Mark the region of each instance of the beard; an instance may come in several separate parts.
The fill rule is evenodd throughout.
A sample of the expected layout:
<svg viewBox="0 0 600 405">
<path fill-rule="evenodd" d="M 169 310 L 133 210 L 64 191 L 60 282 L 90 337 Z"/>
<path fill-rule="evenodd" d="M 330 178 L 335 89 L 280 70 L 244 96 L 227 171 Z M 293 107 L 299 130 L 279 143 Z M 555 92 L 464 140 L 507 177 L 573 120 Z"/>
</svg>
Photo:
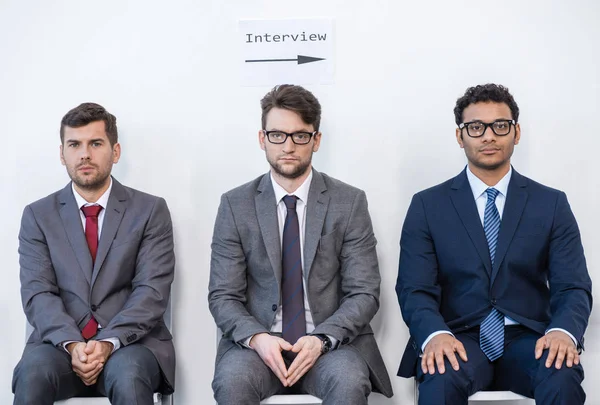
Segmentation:
<svg viewBox="0 0 600 405">
<path fill-rule="evenodd" d="M 100 189 L 105 185 L 110 175 L 112 165 L 105 170 L 101 170 L 98 166 L 87 163 L 86 162 L 85 166 L 92 166 L 95 170 L 95 174 L 91 175 L 81 175 L 78 170 L 78 166 L 74 168 L 68 168 L 67 171 L 69 176 L 73 183 L 81 189 L 92 191 Z"/>
<path fill-rule="evenodd" d="M 297 162 L 297 165 L 293 167 L 288 167 L 291 165 L 286 165 L 279 163 L 276 159 L 270 158 L 267 153 L 267 160 L 275 172 L 279 175 L 284 178 L 291 179 L 295 179 L 301 176 L 306 173 L 309 169 L 311 165 L 312 157 L 312 152 L 307 160 Z"/>
</svg>

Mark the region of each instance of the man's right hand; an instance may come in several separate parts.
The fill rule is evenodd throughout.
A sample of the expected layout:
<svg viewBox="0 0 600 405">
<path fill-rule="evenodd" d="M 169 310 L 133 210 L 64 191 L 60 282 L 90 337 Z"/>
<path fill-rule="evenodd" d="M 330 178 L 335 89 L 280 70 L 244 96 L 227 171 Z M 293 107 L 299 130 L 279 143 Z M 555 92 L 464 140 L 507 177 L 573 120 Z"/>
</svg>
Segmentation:
<svg viewBox="0 0 600 405">
<path fill-rule="evenodd" d="M 444 356 L 447 357 L 454 370 L 459 370 L 459 364 L 455 354 L 456 352 L 464 362 L 468 361 L 466 351 L 462 343 L 452 335 L 447 333 L 441 333 L 441 334 L 434 336 L 427 344 L 424 351 L 421 362 L 423 373 L 435 374 L 435 366 L 437 363 L 437 368 L 440 374 L 444 374 L 445 370 Z"/>
<path fill-rule="evenodd" d="M 88 364 L 88 357 L 85 352 L 86 344 L 85 342 L 74 342 L 67 345 L 67 349 L 71 355 L 72 366 L 73 370 L 87 386 L 95 384 L 100 373 L 102 371 L 103 365 L 99 360 L 94 360 Z"/>
<path fill-rule="evenodd" d="M 263 361 L 273 372 L 280 380 L 284 387 L 287 387 L 287 381 L 288 373 L 280 351 L 284 350 L 289 351 L 293 346 L 288 342 L 282 338 L 265 333 L 260 333 L 253 336 L 249 343 L 249 346 L 256 351 Z"/>
</svg>

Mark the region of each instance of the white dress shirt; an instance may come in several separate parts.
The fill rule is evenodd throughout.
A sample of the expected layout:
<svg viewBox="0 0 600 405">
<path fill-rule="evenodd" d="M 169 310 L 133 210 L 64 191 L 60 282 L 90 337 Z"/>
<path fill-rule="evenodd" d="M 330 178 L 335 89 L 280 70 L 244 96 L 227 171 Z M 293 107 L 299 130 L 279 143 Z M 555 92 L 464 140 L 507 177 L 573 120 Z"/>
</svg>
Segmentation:
<svg viewBox="0 0 600 405">
<path fill-rule="evenodd" d="M 475 200 L 478 212 L 482 225 L 484 224 L 484 213 L 487 202 L 487 195 L 486 190 L 491 187 L 487 185 L 473 173 L 467 165 L 466 175 Z M 501 220 L 502 219 L 508 188 L 512 173 L 512 165 L 506 175 L 496 184 L 492 187 L 499 191 L 495 200 L 495 203 Z M 422 351 L 433 337 L 442 333 L 452 334 L 448 331 L 437 331 L 428 336 L 422 346 Z M 560 328 L 553 328 L 545 332 L 549 333 L 550 331 L 559 330 L 567 334 L 574 342 L 577 346 L 577 341 L 572 334 L 565 330 Z M 505 316 L 504 321 L 505 325 L 517 325 L 518 323 L 509 317 Z"/>
<path fill-rule="evenodd" d="M 81 208 L 87 206 L 99 205 L 103 208 L 98 215 L 98 241 L 100 240 L 105 213 L 112 186 L 112 178 L 110 178 L 110 183 L 107 189 L 99 199 L 94 203 L 88 203 L 76 190 L 72 182 L 72 189 L 78 208 L 84 232 L 85 234 L 86 224 L 86 218 Z M 101 341 L 106 341 L 113 344 L 113 352 L 120 348 L 120 342 L 117 337 L 111 338 L 101 339 Z M 67 341 L 62 343 L 62 346 L 66 349 L 67 345 L 74 342 L 72 341 Z M 101 329 L 101 324 L 97 326 Z"/>
</svg>

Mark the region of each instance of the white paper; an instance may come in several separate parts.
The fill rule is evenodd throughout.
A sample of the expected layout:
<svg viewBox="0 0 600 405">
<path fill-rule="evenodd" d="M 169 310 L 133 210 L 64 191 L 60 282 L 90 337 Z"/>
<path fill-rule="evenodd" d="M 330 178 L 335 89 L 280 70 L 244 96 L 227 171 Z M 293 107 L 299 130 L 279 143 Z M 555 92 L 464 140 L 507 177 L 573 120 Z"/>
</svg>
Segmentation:
<svg viewBox="0 0 600 405">
<path fill-rule="evenodd" d="M 239 27 L 241 84 L 245 86 L 260 86 L 282 84 L 333 84 L 334 78 L 333 44 L 334 40 L 333 19 L 318 18 L 320 19 L 271 20 L 239 20 Z"/>
</svg>

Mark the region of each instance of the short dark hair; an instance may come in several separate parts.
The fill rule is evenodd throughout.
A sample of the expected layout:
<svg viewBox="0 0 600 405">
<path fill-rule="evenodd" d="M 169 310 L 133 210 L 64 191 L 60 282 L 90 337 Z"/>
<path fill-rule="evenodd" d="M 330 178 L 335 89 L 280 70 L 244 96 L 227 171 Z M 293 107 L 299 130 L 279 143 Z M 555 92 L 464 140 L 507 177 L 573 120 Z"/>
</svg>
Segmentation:
<svg viewBox="0 0 600 405">
<path fill-rule="evenodd" d="M 82 127 L 96 121 L 103 121 L 105 124 L 105 131 L 111 145 L 112 146 L 118 142 L 118 133 L 116 121 L 116 117 L 110 113 L 103 107 L 100 105 L 95 103 L 87 102 L 88 103 L 83 103 L 69 111 L 61 120 L 60 135 L 61 143 L 64 143 L 64 128 L 67 126 L 73 128 L 77 128 Z"/>
<path fill-rule="evenodd" d="M 287 84 L 283 84 L 274 87 L 270 92 L 265 95 L 261 101 L 262 115 L 262 129 L 266 129 L 266 122 L 268 113 L 274 108 L 279 108 L 293 111 L 299 114 L 303 122 L 313 126 L 316 131 L 319 130 L 321 115 L 321 105 L 315 96 L 309 91 L 300 86 Z"/>
<path fill-rule="evenodd" d="M 457 100 L 454 112 L 456 124 L 459 125 L 463 122 L 463 112 L 469 105 L 481 102 L 488 102 L 505 103 L 511 109 L 512 119 L 518 123 L 519 109 L 513 97 L 510 93 L 507 87 L 491 83 L 487 84 L 474 86 L 467 89 L 464 95 Z"/>
</svg>

